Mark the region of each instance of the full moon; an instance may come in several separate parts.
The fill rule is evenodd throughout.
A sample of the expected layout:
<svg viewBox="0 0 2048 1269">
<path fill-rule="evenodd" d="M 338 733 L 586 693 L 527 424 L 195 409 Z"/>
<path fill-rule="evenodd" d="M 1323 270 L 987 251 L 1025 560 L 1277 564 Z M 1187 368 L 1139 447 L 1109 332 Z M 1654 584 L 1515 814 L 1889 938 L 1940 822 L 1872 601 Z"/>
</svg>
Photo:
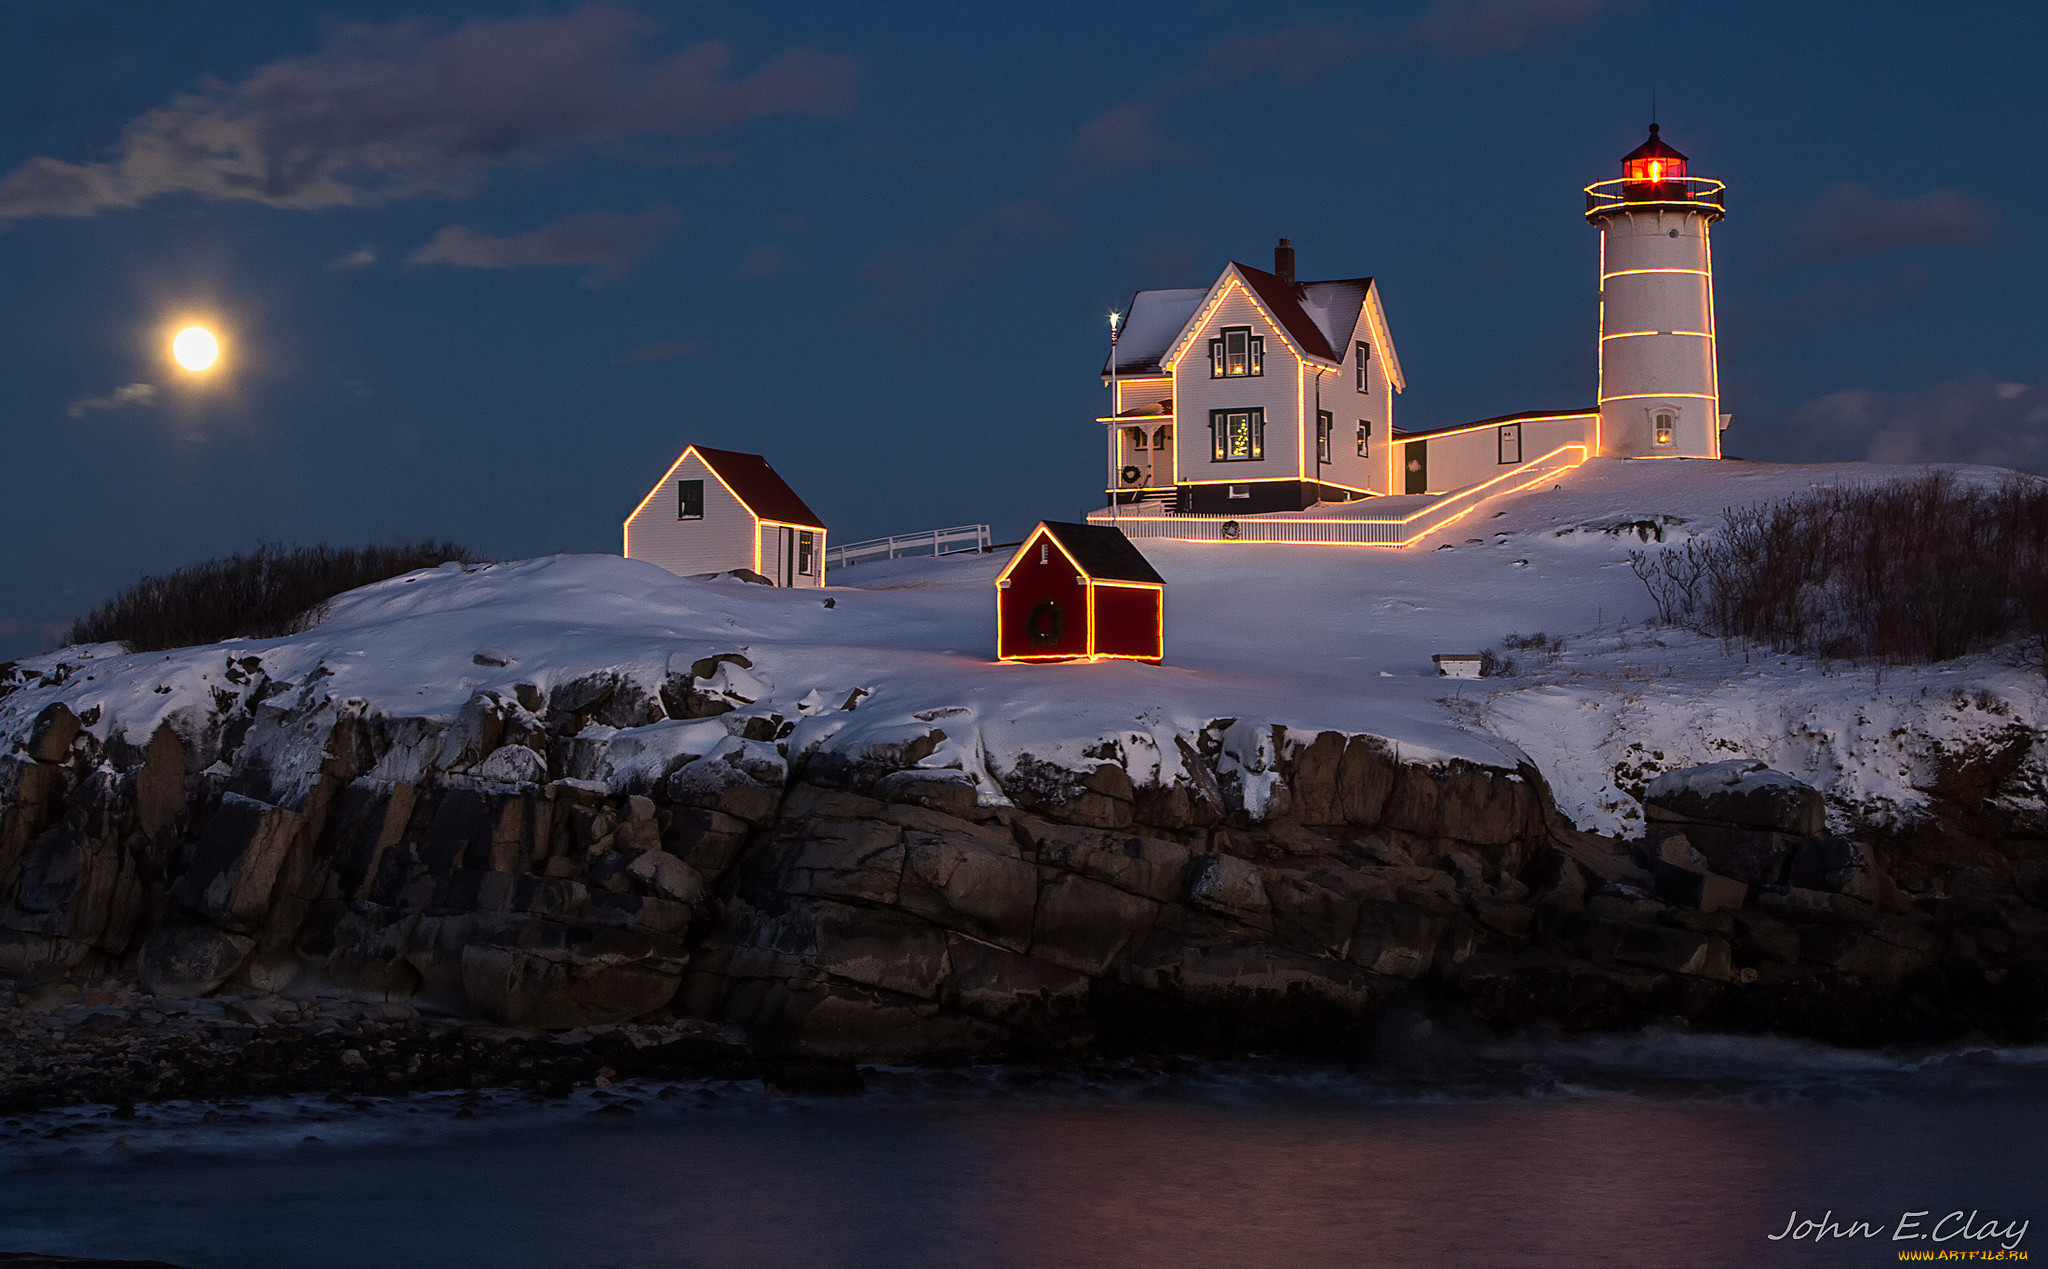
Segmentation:
<svg viewBox="0 0 2048 1269">
<path fill-rule="evenodd" d="M 172 346 L 173 356 L 180 366 L 192 371 L 201 371 L 210 368 L 216 361 L 219 351 L 218 341 L 212 333 L 201 327 L 194 326 L 183 329 L 175 336 Z"/>
</svg>

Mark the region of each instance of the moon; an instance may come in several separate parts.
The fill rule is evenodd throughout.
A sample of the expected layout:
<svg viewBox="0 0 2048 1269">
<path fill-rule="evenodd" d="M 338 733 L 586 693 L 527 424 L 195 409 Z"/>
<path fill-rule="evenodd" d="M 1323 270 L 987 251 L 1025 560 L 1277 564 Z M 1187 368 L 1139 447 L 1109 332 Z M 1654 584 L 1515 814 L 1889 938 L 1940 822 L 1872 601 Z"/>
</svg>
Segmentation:
<svg viewBox="0 0 2048 1269">
<path fill-rule="evenodd" d="M 178 332 L 172 343 L 173 356 L 180 366 L 190 371 L 203 371 L 212 367 L 219 356 L 219 344 L 215 336 L 204 327 L 192 326 Z"/>
</svg>

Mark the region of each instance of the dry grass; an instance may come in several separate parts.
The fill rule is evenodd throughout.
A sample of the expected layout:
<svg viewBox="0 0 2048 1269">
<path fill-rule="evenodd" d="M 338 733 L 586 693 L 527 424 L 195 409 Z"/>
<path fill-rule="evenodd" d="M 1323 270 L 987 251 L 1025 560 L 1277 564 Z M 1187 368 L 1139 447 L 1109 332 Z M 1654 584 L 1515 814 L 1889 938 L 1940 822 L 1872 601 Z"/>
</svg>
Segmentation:
<svg viewBox="0 0 2048 1269">
<path fill-rule="evenodd" d="M 145 576 L 131 588 L 76 621 L 69 634 L 70 643 L 121 642 L 138 652 L 208 643 L 235 636 L 274 637 L 296 632 L 313 623 L 326 601 L 347 590 L 452 560 L 471 561 L 466 549 L 449 542 L 420 542 L 359 548 L 262 546 L 253 552 L 187 566 L 166 574 Z"/>
<path fill-rule="evenodd" d="M 2015 477 L 1993 490 L 1965 485 L 1946 472 L 1855 488 L 1821 490 L 1773 505 L 1728 511 L 1723 531 L 1655 552 L 1631 551 L 1631 562 L 1666 622 L 1784 652 L 1880 665 L 1919 664 L 1952 659 L 2021 633 L 2048 668 L 2048 481 Z"/>
</svg>

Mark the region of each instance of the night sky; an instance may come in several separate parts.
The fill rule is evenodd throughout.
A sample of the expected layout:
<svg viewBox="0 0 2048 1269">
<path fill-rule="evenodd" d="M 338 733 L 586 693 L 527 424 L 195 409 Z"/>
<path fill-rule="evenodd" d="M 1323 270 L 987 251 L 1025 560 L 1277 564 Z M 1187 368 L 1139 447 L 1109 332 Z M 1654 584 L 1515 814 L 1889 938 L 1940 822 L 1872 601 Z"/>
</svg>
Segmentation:
<svg viewBox="0 0 2048 1269">
<path fill-rule="evenodd" d="M 146 573 L 272 541 L 360 543 L 433 535 L 492 558 L 619 549 L 619 522 L 688 441 L 764 453 L 831 525 L 836 541 L 980 520 L 1013 538 L 1039 516 L 1072 517 L 1099 502 L 1106 314 L 1143 286 L 1206 286 L 1230 258 L 1269 268 L 1275 237 L 1293 238 L 1303 278 L 1376 275 L 1409 384 L 1396 423 L 1415 428 L 1594 399 L 1596 242 L 1579 193 L 1642 139 L 1654 90 L 1665 137 L 1730 190 L 1714 243 L 1728 452 L 1750 459 L 1968 459 L 2048 471 L 2048 259 L 2029 225 L 2048 196 L 2048 6 L 2037 4 L 1606 3 L 1601 0 L 1462 0 L 1377 4 L 331 4 L 12 0 L 0 9 L 0 526 L 0 658 L 52 647 L 72 617 Z M 223 372 L 197 386 L 166 362 L 171 324 L 191 316 L 224 332 Z"/>
</svg>

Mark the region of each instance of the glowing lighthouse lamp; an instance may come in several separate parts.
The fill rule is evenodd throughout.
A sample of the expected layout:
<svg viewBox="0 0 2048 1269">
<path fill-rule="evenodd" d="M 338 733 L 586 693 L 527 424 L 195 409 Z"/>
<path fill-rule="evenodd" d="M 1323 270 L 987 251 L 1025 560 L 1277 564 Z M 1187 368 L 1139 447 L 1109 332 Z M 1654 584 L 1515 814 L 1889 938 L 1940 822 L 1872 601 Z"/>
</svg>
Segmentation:
<svg viewBox="0 0 2048 1269">
<path fill-rule="evenodd" d="M 1662 140 L 1653 122 L 1646 141 L 1622 159 L 1624 177 L 1587 186 L 1587 217 L 1602 234 L 1599 351 L 1599 455 L 1622 457 L 1721 457 L 1721 432 L 1729 418 L 1720 414 L 1709 227 L 1724 216 L 1722 182 L 1689 176 L 1686 156 Z"/>
</svg>

